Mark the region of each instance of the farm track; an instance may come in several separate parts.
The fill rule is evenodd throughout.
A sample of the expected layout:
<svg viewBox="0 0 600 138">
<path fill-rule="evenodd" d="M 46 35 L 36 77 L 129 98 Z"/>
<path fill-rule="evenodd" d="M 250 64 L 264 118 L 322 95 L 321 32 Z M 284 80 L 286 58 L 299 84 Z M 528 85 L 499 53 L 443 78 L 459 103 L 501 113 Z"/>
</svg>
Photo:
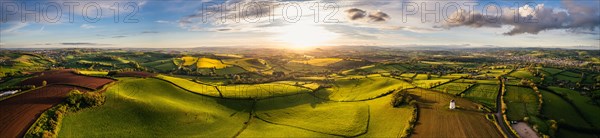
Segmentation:
<svg viewBox="0 0 600 138">
<path fill-rule="evenodd" d="M 505 83 L 503 79 L 501 79 L 500 88 L 497 90 L 499 91 L 497 96 L 496 99 L 496 111 L 498 111 L 494 114 L 496 121 L 496 122 L 501 128 L 506 137 L 511 138 L 515 138 L 514 134 L 511 132 L 510 127 L 511 126 L 508 126 L 507 122 L 505 122 L 503 118 L 502 107 L 502 100 L 503 102 L 502 95 L 502 90 L 505 89 L 503 84 Z"/>
</svg>

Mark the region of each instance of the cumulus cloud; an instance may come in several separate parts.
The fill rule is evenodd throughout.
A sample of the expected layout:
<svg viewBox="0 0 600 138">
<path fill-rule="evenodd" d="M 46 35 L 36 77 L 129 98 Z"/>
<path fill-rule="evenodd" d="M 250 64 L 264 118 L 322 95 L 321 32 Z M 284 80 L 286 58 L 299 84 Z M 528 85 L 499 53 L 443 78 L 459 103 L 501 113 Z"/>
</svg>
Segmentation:
<svg viewBox="0 0 600 138">
<path fill-rule="evenodd" d="M 380 11 L 369 13 L 365 10 L 364 10 L 357 8 L 351 8 L 345 11 L 347 16 L 349 20 L 359 20 L 371 22 L 384 22 L 390 19 L 391 18 L 388 14 L 381 11 Z M 363 20 L 366 18 L 368 18 L 368 20 Z"/>
<path fill-rule="evenodd" d="M 367 16 L 366 11 L 365 11 L 361 9 L 356 8 L 352 8 L 347 10 L 346 11 L 347 17 L 351 20 L 356 20 L 361 19 Z"/>
<path fill-rule="evenodd" d="M 546 7 L 542 4 L 539 4 L 534 7 L 527 5 L 520 7 L 518 15 L 512 12 L 515 11 L 508 8 L 502 8 L 502 14 L 498 15 L 485 15 L 481 13 L 467 12 L 464 10 L 459 10 L 450 15 L 449 18 L 441 27 L 446 28 L 450 28 L 462 26 L 466 26 L 475 28 L 486 27 L 494 27 L 498 28 L 506 25 L 513 28 L 509 31 L 504 33 L 504 35 L 514 35 L 527 33 L 532 34 L 537 34 L 542 31 L 560 29 L 565 29 L 571 32 L 578 32 L 595 31 L 600 25 L 600 14 L 597 8 L 584 6 L 580 5 L 576 5 L 570 1 L 563 2 L 567 10 L 563 10 Z"/>
<path fill-rule="evenodd" d="M 387 14 L 380 11 L 377 11 L 377 12 L 369 14 L 370 21 L 377 22 L 381 22 L 386 21 L 391 18 L 390 17 L 388 14 Z"/>
</svg>

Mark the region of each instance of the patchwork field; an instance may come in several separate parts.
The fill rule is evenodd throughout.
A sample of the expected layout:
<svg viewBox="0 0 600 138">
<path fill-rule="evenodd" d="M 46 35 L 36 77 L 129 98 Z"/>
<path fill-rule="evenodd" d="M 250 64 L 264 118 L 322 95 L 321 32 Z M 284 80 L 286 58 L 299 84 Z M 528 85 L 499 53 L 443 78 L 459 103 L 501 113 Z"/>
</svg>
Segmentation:
<svg viewBox="0 0 600 138">
<path fill-rule="evenodd" d="M 553 93 L 542 90 L 540 92 L 542 93 L 543 97 L 543 101 L 542 114 L 549 118 L 553 119 L 560 123 L 564 123 L 572 126 L 589 127 L 591 127 L 590 126 L 576 110 L 573 106 L 566 101 L 561 98 L 560 96 Z"/>
<path fill-rule="evenodd" d="M 461 98 L 448 95 L 423 89 L 409 89 L 410 94 L 416 96 L 419 107 L 419 119 L 411 137 L 417 138 L 424 137 L 502 137 L 502 135 L 496 128 L 493 123 L 489 121 L 485 118 L 484 114 L 477 111 L 477 104 Z M 453 110 L 448 109 L 449 104 L 452 99 L 456 100 L 459 109 Z"/>
</svg>

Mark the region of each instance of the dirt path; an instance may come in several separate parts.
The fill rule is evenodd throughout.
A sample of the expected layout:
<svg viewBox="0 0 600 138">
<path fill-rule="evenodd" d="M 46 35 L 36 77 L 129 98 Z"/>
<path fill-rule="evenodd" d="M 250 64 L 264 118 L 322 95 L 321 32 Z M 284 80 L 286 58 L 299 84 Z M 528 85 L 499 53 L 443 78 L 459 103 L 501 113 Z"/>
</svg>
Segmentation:
<svg viewBox="0 0 600 138">
<path fill-rule="evenodd" d="M 468 100 L 424 89 L 412 89 L 408 91 L 416 97 L 419 107 L 419 119 L 411 137 L 415 138 L 426 137 L 503 137 L 503 135 L 498 131 L 493 123 L 485 118 L 485 114 L 478 111 L 476 104 Z M 452 99 L 456 100 L 457 105 L 459 109 L 452 110 L 448 109 L 449 103 Z"/>
<path fill-rule="evenodd" d="M 530 126 L 523 122 L 519 122 L 519 123 L 511 125 L 513 129 L 515 129 L 521 138 L 539 138 L 539 136 L 537 134 Z"/>
</svg>

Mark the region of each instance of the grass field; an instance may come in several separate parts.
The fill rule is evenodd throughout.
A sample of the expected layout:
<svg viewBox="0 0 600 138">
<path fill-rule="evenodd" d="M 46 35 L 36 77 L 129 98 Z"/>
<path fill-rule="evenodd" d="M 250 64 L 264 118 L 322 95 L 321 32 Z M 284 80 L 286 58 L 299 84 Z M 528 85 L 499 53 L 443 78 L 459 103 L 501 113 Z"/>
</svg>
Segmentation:
<svg viewBox="0 0 600 138">
<path fill-rule="evenodd" d="M 496 128 L 492 122 L 486 119 L 483 113 L 478 112 L 477 104 L 465 99 L 423 89 L 409 89 L 410 94 L 416 96 L 419 107 L 419 119 L 411 137 L 415 138 L 428 137 L 428 138 L 435 137 L 502 137 L 502 135 Z M 449 102 L 454 99 L 456 102 L 459 109 L 453 110 L 448 109 Z"/>
<path fill-rule="evenodd" d="M 250 98 L 251 99 L 261 99 L 271 97 L 279 96 L 292 95 L 300 93 L 309 93 L 313 91 L 305 88 L 299 87 L 283 84 L 269 83 L 264 84 L 257 84 L 249 85 L 245 84 L 235 85 L 221 86 L 217 86 L 217 89 L 219 89 L 223 96 L 227 98 L 246 99 Z"/>
<path fill-rule="evenodd" d="M 479 84 L 481 85 L 477 85 L 465 92 L 465 98 L 473 100 L 483 104 L 484 105 L 492 109 L 496 109 L 496 99 L 498 95 L 499 86 L 497 85 L 493 85 Z"/>
<path fill-rule="evenodd" d="M 110 88 L 104 93 L 106 96 L 106 102 L 103 106 L 66 115 L 62 123 L 62 127 L 59 133 L 59 137 L 111 137 L 116 136 L 133 137 L 233 137 L 242 127 L 249 117 L 251 101 L 230 100 L 211 98 L 191 93 L 178 88 L 166 82 L 155 79 L 136 79 L 128 78 L 120 80 L 117 84 Z"/>
<path fill-rule="evenodd" d="M 427 74 L 417 74 L 417 76 L 413 79 L 418 80 L 427 80 L 428 78 L 427 79 Z"/>
<path fill-rule="evenodd" d="M 553 119 L 560 123 L 565 123 L 570 125 L 573 126 L 590 127 L 588 123 L 583 119 L 581 115 L 579 115 L 575 108 L 576 107 L 571 106 L 567 101 L 563 100 L 560 96 L 553 93 L 542 90 L 540 90 L 543 96 L 543 101 L 542 114 L 549 118 Z"/>
<path fill-rule="evenodd" d="M 225 68 L 228 66 L 225 64 L 223 64 L 220 60 L 216 59 L 207 58 L 203 57 L 203 58 L 198 59 L 197 63 L 197 67 L 200 68 L 211 68 L 220 69 Z"/>
<path fill-rule="evenodd" d="M 160 60 L 144 63 L 141 64 L 142 66 L 155 69 L 159 71 L 164 71 L 162 72 L 171 71 L 177 69 L 177 67 L 171 59 L 167 59 L 169 60 Z"/>
<path fill-rule="evenodd" d="M 438 86 L 432 89 L 446 93 L 452 94 L 455 95 L 460 93 L 466 90 L 470 87 L 474 85 L 475 84 L 465 83 L 457 83 L 451 82 L 453 83 L 447 83 L 443 85 Z"/>
<path fill-rule="evenodd" d="M 404 89 L 413 87 L 412 85 L 403 81 L 391 78 L 383 77 L 370 77 L 366 78 L 346 78 L 336 79 L 333 83 L 331 88 L 321 89 L 316 92 L 317 96 L 337 101 L 352 101 L 369 99 L 377 97 L 390 92 L 396 90 Z"/>
<path fill-rule="evenodd" d="M 79 70 L 78 72 L 81 74 L 91 76 L 104 76 L 108 75 L 108 72 L 106 71 L 91 71 Z"/>
<path fill-rule="evenodd" d="M 557 87 L 548 87 L 552 90 L 558 93 L 560 93 L 568 99 L 571 100 L 578 110 L 579 109 L 582 113 L 584 118 L 585 118 L 591 122 L 595 127 L 600 127 L 600 118 L 597 117 L 600 113 L 600 107 L 591 103 L 592 102 L 590 98 L 585 96 L 580 95 L 579 92 L 573 90 Z"/>
<path fill-rule="evenodd" d="M 369 117 L 369 105 L 359 102 L 346 103 L 332 102 L 326 102 L 314 97 L 309 94 L 299 94 L 301 95 L 296 95 L 272 98 L 258 101 L 256 105 L 256 116 L 270 123 L 292 126 L 318 132 L 323 133 L 350 137 L 359 135 L 365 133 L 367 129 Z"/>
<path fill-rule="evenodd" d="M 378 65 L 374 65 L 364 66 L 356 69 L 348 70 L 341 73 L 344 74 L 354 74 L 358 72 L 377 73 L 384 73 L 397 72 L 401 72 L 407 70 L 405 67 L 400 64 L 376 64 Z"/>
<path fill-rule="evenodd" d="M 453 82 L 464 83 L 472 83 L 485 84 L 498 85 L 500 83 L 499 80 L 494 79 L 490 80 L 481 80 L 465 79 L 459 79 L 461 80 L 457 80 Z"/>
<path fill-rule="evenodd" d="M 249 58 L 245 58 L 243 59 L 223 59 L 222 61 L 226 64 L 232 65 L 236 65 L 248 71 L 253 72 L 270 69 L 271 67 L 265 60 L 259 59 Z"/>
<path fill-rule="evenodd" d="M 541 81 L 540 78 L 534 76 L 531 72 L 524 70 L 518 70 L 508 75 L 511 76 L 522 79 L 526 79 L 531 80 L 535 82 L 539 82 Z"/>
<path fill-rule="evenodd" d="M 540 69 L 551 74 L 552 75 L 554 75 L 560 73 L 562 70 L 554 68 L 542 68 Z"/>
<path fill-rule="evenodd" d="M 450 79 L 432 79 L 430 80 L 414 80 L 412 83 L 418 87 L 425 88 L 431 88 L 446 82 L 450 81 Z"/>
<path fill-rule="evenodd" d="M 397 108 L 393 107 L 390 103 L 394 95 L 389 95 L 377 99 L 366 101 L 370 108 L 370 118 L 369 123 L 368 130 L 366 134 L 359 136 L 362 137 L 400 137 L 406 133 L 405 130 L 409 128 L 409 122 L 413 115 L 413 106 L 402 106 Z"/>
<path fill-rule="evenodd" d="M 241 68 L 237 66 L 230 66 L 232 67 L 227 67 L 215 70 L 215 73 L 218 75 L 235 74 L 237 74 L 247 72 L 247 71 L 242 68 Z"/>
<path fill-rule="evenodd" d="M 536 93 L 532 89 L 523 87 L 513 86 L 507 86 L 505 95 L 504 100 L 507 106 L 507 110 L 506 112 L 508 119 L 512 121 L 515 120 L 521 120 L 525 117 L 534 116 L 538 115 L 537 109 L 539 105 L 538 101 L 538 97 Z"/>
<path fill-rule="evenodd" d="M 459 78 L 468 76 L 468 74 L 447 74 L 449 75 L 445 75 L 440 78 L 451 79 L 458 79 Z"/>
<path fill-rule="evenodd" d="M 313 66 L 327 66 L 341 61 L 344 59 L 336 58 L 313 58 L 315 59 L 303 60 L 292 60 L 291 62 L 306 64 L 312 65 Z"/>
<path fill-rule="evenodd" d="M 22 77 L 11 78 L 10 80 L 3 81 L 5 82 L 0 83 L 0 89 L 3 89 L 8 87 L 17 85 L 18 84 L 24 80 L 26 80 L 32 77 L 28 76 L 24 76 Z"/>
<path fill-rule="evenodd" d="M 568 76 L 562 74 L 562 73 L 560 74 L 555 76 L 555 78 L 559 80 L 563 80 L 575 83 L 576 82 L 578 82 L 582 80 L 579 78 Z"/>
<path fill-rule="evenodd" d="M 187 90 L 197 93 L 210 96 L 216 97 L 220 97 L 221 94 L 219 92 L 214 86 L 207 85 L 194 82 L 188 79 L 178 78 L 179 77 L 174 77 L 163 75 L 157 75 L 156 77 L 173 83 Z"/>
</svg>

